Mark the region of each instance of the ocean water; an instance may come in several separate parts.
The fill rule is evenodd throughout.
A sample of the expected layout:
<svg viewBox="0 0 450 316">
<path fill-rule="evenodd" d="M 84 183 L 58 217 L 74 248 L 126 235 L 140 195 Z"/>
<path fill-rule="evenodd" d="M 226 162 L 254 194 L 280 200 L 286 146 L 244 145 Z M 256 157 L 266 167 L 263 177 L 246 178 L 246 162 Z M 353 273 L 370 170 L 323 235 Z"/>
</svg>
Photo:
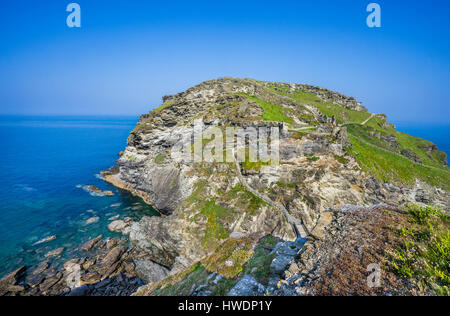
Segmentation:
<svg viewBox="0 0 450 316">
<path fill-rule="evenodd" d="M 70 258 L 79 244 L 101 234 L 105 237 L 119 237 L 121 235 L 109 232 L 107 228 L 108 218 L 118 215 L 122 218 L 126 216 L 138 219 L 145 215 L 150 216 L 157 215 L 156 211 L 128 193 L 110 186 L 99 178 L 99 172 L 113 166 L 119 152 L 125 148 L 127 137 L 136 124 L 137 117 L 0 117 L 0 277 L 22 265 L 33 265 L 42 261 L 47 252 L 59 247 L 66 247 L 64 257 Z M 81 186 L 94 185 L 103 190 L 113 190 L 115 197 L 104 197 L 92 195 Z M 50 235 L 57 235 L 57 239 L 46 244 L 34 245 L 37 241 Z M 98 222 L 87 225 L 86 220 L 92 217 L 100 217 Z"/>
</svg>

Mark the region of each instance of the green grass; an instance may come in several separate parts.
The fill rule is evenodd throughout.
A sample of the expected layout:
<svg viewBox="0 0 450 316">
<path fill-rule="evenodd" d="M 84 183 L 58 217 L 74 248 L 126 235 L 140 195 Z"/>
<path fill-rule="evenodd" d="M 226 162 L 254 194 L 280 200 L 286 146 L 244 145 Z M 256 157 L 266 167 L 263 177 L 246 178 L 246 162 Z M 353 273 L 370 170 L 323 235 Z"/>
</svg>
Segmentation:
<svg viewBox="0 0 450 316">
<path fill-rule="evenodd" d="M 434 144 L 429 141 L 420 138 L 414 137 L 404 133 L 398 132 L 395 135 L 399 144 L 403 149 L 407 149 L 411 151 L 420 158 L 422 162 L 426 165 L 438 166 L 439 167 L 443 166 L 445 157 L 445 153 L 438 151 L 432 151 L 432 155 L 429 156 L 423 148 L 432 146 Z"/>
<path fill-rule="evenodd" d="M 403 227 L 397 232 L 403 239 L 402 244 L 393 252 L 392 257 L 391 266 L 395 272 L 417 285 L 422 292 L 432 291 L 435 294 L 448 296 L 450 293 L 449 289 L 450 283 L 450 237 L 449 222 L 450 218 L 438 207 L 426 206 L 428 207 L 422 207 L 415 205 L 408 205 L 406 209 L 411 219 L 411 225 L 407 227 Z"/>
<path fill-rule="evenodd" d="M 233 200 L 239 199 L 239 202 L 235 202 L 239 207 L 245 210 L 245 212 L 252 216 L 255 216 L 260 208 L 268 205 L 266 202 L 249 191 L 240 183 L 227 192 L 222 192 L 221 201 L 229 202 Z"/>
<path fill-rule="evenodd" d="M 234 211 L 216 204 L 214 200 L 207 200 L 202 208 L 200 213 L 206 217 L 207 221 L 205 230 L 204 243 L 205 248 L 208 249 L 213 248 L 221 240 L 225 239 L 230 235 L 226 228 L 222 224 L 222 220 L 226 221 L 234 212 Z"/>
<path fill-rule="evenodd" d="M 202 262 L 208 271 L 218 273 L 229 279 L 232 279 L 236 277 L 243 271 L 243 267 L 248 260 L 252 257 L 254 251 L 252 249 L 255 242 L 252 238 L 244 238 L 238 239 L 229 238 L 215 250 L 214 254 L 209 257 Z M 227 264 L 231 262 L 231 265 Z"/>
<path fill-rule="evenodd" d="M 154 113 L 157 114 L 161 112 L 163 110 L 173 105 L 174 103 L 175 105 L 175 100 L 170 100 L 166 102 L 161 105 L 150 112 L 150 113 Z"/>
<path fill-rule="evenodd" d="M 193 288 L 197 287 L 205 283 L 209 274 L 209 272 L 203 267 L 201 263 L 197 263 L 189 269 L 182 273 L 177 274 L 162 281 L 157 284 L 156 288 L 152 291 L 151 295 L 156 296 L 188 296 Z"/>
<path fill-rule="evenodd" d="M 336 160 L 342 164 L 344 164 L 344 165 L 348 163 L 349 161 L 348 159 L 343 156 L 337 155 L 335 153 L 334 157 Z"/>
<path fill-rule="evenodd" d="M 334 116 L 338 124 L 349 123 L 361 123 L 365 121 L 371 114 L 365 111 L 358 111 L 350 109 L 347 109 L 341 106 L 328 102 L 324 102 L 317 96 L 315 94 L 299 90 L 297 90 L 288 95 L 298 101 L 304 104 L 311 104 L 317 107 L 321 113 L 329 117 Z"/>
<path fill-rule="evenodd" d="M 311 162 L 315 162 L 321 159 L 319 158 L 321 157 L 311 156 L 313 157 L 308 157 L 307 160 Z"/>
<path fill-rule="evenodd" d="M 264 249 L 264 246 L 273 248 L 277 242 L 276 238 L 270 235 L 268 235 L 261 240 L 258 244 L 251 259 L 245 264 L 243 274 L 248 274 L 254 277 L 257 281 L 266 286 L 268 285 L 270 274 L 270 266 L 275 256 L 274 254 L 270 254 L 268 249 Z"/>
<path fill-rule="evenodd" d="M 442 171 L 417 164 L 407 158 L 381 149 L 377 147 L 371 146 L 365 143 L 350 133 L 349 137 L 352 144 L 352 148 L 347 148 L 348 152 L 353 155 L 360 165 L 362 169 L 375 177 L 380 181 L 395 182 L 400 182 L 408 184 L 413 184 L 416 178 L 445 189 L 450 189 L 450 177 L 448 172 Z"/>
<path fill-rule="evenodd" d="M 157 164 L 163 164 L 165 160 L 165 158 L 166 158 L 164 154 L 159 154 L 155 157 L 154 162 Z"/>
<path fill-rule="evenodd" d="M 266 121 L 270 121 L 281 122 L 291 123 L 293 122 L 292 118 L 289 117 L 284 114 L 285 110 L 282 106 L 274 104 L 271 103 L 260 99 L 254 96 L 248 95 L 249 94 L 244 94 L 246 97 L 260 105 L 264 111 L 264 114 L 262 115 L 262 119 Z"/>
</svg>

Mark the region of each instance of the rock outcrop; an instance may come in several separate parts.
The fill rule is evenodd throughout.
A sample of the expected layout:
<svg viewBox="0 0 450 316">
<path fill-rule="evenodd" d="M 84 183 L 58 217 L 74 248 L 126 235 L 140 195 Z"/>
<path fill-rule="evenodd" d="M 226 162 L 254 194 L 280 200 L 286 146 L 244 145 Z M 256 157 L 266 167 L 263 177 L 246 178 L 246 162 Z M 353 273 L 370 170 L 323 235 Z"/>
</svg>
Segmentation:
<svg viewBox="0 0 450 316">
<path fill-rule="evenodd" d="M 211 253 L 231 234 L 265 233 L 293 243 L 296 239 L 296 233 L 275 204 L 281 205 L 291 217 L 297 220 L 318 240 L 324 239 L 323 229 L 330 221 L 329 209 L 337 209 L 346 204 L 369 206 L 380 203 L 399 206 L 409 202 L 435 203 L 449 209 L 448 168 L 442 166 L 442 160 L 430 146 L 418 154 L 402 146 L 397 138 L 386 133 L 381 137 L 379 129 L 395 132 L 384 116 L 371 114 L 353 98 L 321 88 L 307 85 L 274 83 L 245 79 L 223 78 L 202 83 L 182 93 L 163 97 L 164 104 L 148 114 L 141 116 L 137 125 L 128 138 L 128 147 L 121 153 L 116 167 L 102 173 L 105 180 L 142 198 L 161 213 L 162 217 L 145 217 L 129 227 L 130 245 L 145 255 L 143 259 L 163 267 L 157 275 L 174 274 L 185 269 Z M 177 146 L 195 150 L 196 140 L 191 134 L 200 118 L 201 132 L 204 136 L 216 126 L 224 132 L 227 127 L 248 128 L 252 131 L 265 127 L 279 134 L 279 164 L 270 164 L 262 161 L 252 162 L 245 160 L 238 164 L 239 171 L 233 162 L 187 161 L 177 156 Z M 369 144 L 381 151 L 401 157 L 405 163 L 417 165 L 425 170 L 442 170 L 443 179 L 438 186 L 426 176 L 408 182 L 392 177 L 392 181 L 387 181 L 364 166 L 358 154 L 351 150 L 355 139 L 369 143 L 372 137 L 381 143 Z M 240 172 L 249 186 L 274 202 L 268 203 L 241 184 Z M 150 283 L 154 279 L 144 264 L 139 267 Z M 198 146 L 203 149 L 208 147 L 208 139 Z M 385 173 L 397 175 L 396 169 Z M 249 144 L 250 148 L 257 148 L 258 144 Z"/>
</svg>

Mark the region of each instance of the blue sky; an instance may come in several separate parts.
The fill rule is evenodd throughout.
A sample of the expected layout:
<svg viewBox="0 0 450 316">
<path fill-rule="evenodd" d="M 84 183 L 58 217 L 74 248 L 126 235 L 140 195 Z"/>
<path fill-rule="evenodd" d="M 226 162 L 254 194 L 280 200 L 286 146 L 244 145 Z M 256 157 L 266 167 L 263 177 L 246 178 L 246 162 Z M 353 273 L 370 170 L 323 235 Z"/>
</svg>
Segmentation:
<svg viewBox="0 0 450 316">
<path fill-rule="evenodd" d="M 366 7 L 371 1 L 348 0 L 334 1 L 263 1 L 210 1 L 77 0 L 82 10 L 82 28 L 73 30 L 66 26 L 66 6 L 73 1 L 57 0 L 7 0 L 0 3 L 0 114 L 61 115 L 133 115 L 145 113 L 161 103 L 161 96 L 182 91 L 202 81 L 224 76 L 245 77 L 263 80 L 314 84 L 354 96 L 373 112 L 384 112 L 393 121 L 449 123 L 450 77 L 450 0 L 408 1 L 400 0 L 378 1 L 382 9 L 382 28 L 372 30 L 366 26 Z"/>
</svg>

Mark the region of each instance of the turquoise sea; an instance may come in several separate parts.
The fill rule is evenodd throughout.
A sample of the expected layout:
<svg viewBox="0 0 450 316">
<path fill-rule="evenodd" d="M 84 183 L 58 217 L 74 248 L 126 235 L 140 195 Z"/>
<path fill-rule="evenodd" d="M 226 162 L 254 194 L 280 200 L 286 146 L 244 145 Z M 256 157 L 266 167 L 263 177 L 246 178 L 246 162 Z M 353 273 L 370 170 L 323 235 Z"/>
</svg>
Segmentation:
<svg viewBox="0 0 450 316">
<path fill-rule="evenodd" d="M 119 151 L 124 150 L 128 134 L 136 125 L 137 117 L 0 117 L 0 140 L 1 144 L 0 165 L 0 277 L 22 265 L 32 265 L 42 261 L 47 252 L 56 248 L 65 247 L 64 256 L 68 258 L 79 244 L 99 235 L 121 237 L 107 230 L 108 219 L 116 215 L 138 219 L 144 215 L 158 215 L 152 208 L 144 204 L 142 200 L 109 185 L 99 178 L 99 172 L 113 166 Z M 94 185 L 104 190 L 113 190 L 115 197 L 104 197 L 92 195 L 82 187 L 88 185 Z M 57 239 L 46 244 L 34 245 L 38 240 L 56 234 Z M 86 220 L 93 217 L 99 217 L 98 222 L 86 225 Z"/>
<path fill-rule="evenodd" d="M 0 277 L 22 265 L 33 265 L 43 260 L 46 253 L 56 248 L 65 247 L 64 258 L 70 258 L 79 244 L 101 234 L 105 237 L 118 235 L 107 230 L 108 219 L 114 216 L 140 218 L 145 215 L 157 216 L 156 211 L 144 204 L 142 200 L 109 185 L 99 178 L 99 172 L 113 166 L 119 152 L 125 148 L 127 137 L 136 124 L 138 117 L 0 117 Z M 439 126 L 433 125 L 417 127 L 412 124 L 397 123 L 397 127 L 401 131 L 433 141 L 444 151 L 450 153 L 450 126 Z M 92 195 L 82 188 L 87 185 L 94 185 L 104 190 L 113 190 L 115 197 L 104 197 Z M 34 245 L 38 240 L 56 234 L 57 239 L 46 244 Z M 93 217 L 99 217 L 98 222 L 87 225 L 86 220 Z"/>
</svg>

